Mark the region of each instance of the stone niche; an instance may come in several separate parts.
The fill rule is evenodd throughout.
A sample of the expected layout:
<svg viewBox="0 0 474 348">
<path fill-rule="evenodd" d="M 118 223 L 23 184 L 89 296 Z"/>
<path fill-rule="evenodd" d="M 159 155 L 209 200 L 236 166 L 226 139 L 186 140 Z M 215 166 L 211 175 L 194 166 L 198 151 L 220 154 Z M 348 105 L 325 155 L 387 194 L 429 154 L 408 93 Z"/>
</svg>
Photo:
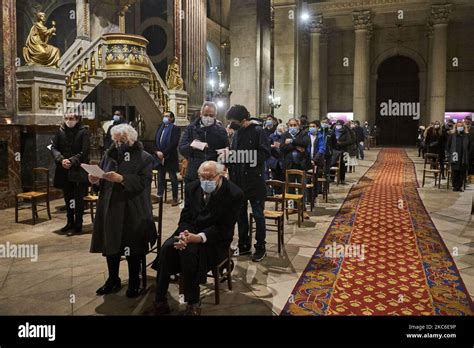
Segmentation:
<svg viewBox="0 0 474 348">
<path fill-rule="evenodd" d="M 169 91 L 170 98 L 169 103 L 169 108 L 175 115 L 175 124 L 180 127 L 187 126 L 189 123 L 187 119 L 188 105 L 188 95 L 186 91 L 170 90 Z"/>
</svg>

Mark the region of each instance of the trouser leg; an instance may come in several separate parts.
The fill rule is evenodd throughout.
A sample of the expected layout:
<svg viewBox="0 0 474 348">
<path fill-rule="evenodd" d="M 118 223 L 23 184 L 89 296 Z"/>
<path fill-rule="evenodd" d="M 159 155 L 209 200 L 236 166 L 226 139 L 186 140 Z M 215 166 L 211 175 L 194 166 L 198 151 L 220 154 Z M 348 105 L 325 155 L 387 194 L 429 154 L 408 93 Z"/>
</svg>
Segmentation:
<svg viewBox="0 0 474 348">
<path fill-rule="evenodd" d="M 243 248 L 245 246 L 249 246 L 251 242 L 249 239 L 249 224 L 247 210 L 247 201 L 245 201 L 243 207 L 242 205 L 241 210 L 237 220 L 238 228 L 239 239 L 238 244 L 239 248 Z"/>
<path fill-rule="evenodd" d="M 184 279 L 184 294 L 186 302 L 190 305 L 199 303 L 200 297 L 199 277 L 198 273 L 199 267 L 199 253 L 200 255 L 199 249 L 203 247 L 201 244 L 190 244 L 183 250 L 179 251 L 180 264 L 181 268 L 181 275 Z"/>
<path fill-rule="evenodd" d="M 108 271 L 110 280 L 115 280 L 119 278 L 119 271 L 121 255 L 112 255 L 110 256 L 106 256 Z"/>
<path fill-rule="evenodd" d="M 159 258 L 157 275 L 156 280 L 156 290 L 155 301 L 160 302 L 166 300 L 166 293 L 167 295 L 170 280 L 170 276 L 179 272 L 179 258 L 178 251 L 174 247 L 175 240 L 174 237 L 171 237 L 163 244 L 160 250 Z"/>
</svg>

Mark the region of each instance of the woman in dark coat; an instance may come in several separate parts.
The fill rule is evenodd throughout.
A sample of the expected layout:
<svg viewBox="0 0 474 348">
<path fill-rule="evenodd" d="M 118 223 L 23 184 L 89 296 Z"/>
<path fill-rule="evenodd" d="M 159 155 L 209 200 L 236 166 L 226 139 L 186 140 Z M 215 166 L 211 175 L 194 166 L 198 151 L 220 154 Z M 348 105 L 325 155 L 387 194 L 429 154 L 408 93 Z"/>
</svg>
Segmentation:
<svg viewBox="0 0 474 348">
<path fill-rule="evenodd" d="M 336 162 L 337 158 L 336 157 L 340 156 L 340 176 L 341 184 L 345 184 L 345 177 L 347 166 L 346 162 L 349 158 L 343 154 L 347 152 L 349 157 L 353 157 L 357 155 L 357 151 L 356 138 L 355 134 L 342 120 L 338 120 L 335 126 L 333 134 L 332 132 L 333 157 L 333 161 Z"/>
<path fill-rule="evenodd" d="M 51 151 L 56 165 L 54 181 L 54 187 L 62 189 L 67 210 L 67 224 L 61 229 L 64 232 L 74 229 L 74 232 L 78 233 L 82 232 L 84 205 L 83 198 L 87 195 L 88 185 L 87 173 L 81 167 L 81 163 L 89 163 L 90 141 L 88 130 L 81 122 L 81 117 L 71 114 L 64 115 L 64 121 L 61 125 L 59 130 L 52 139 Z"/>
<path fill-rule="evenodd" d="M 449 157 L 449 162 L 451 166 L 453 191 L 462 192 L 468 166 L 469 162 L 469 150 L 470 144 L 468 134 L 465 133 L 463 122 L 458 122 L 456 125 L 456 129 L 454 134 L 450 135 L 447 144 L 447 149 Z"/>
<path fill-rule="evenodd" d="M 141 259 L 156 242 L 156 230 L 153 220 L 151 202 L 151 190 L 153 159 L 151 155 L 144 151 L 141 143 L 137 141 L 137 133 L 131 126 L 123 124 L 114 127 L 111 132 L 114 144 L 107 150 L 101 162 L 100 166 L 105 173 L 101 179 L 89 175 L 89 179 L 92 184 L 99 185 L 99 198 L 91 244 L 91 253 L 102 253 L 107 259 L 109 276 L 105 284 L 97 290 L 97 294 L 102 295 L 120 290 L 121 282 L 119 276 L 119 267 L 121 255 L 127 256 L 129 272 L 129 283 L 126 297 L 137 297 L 139 293 L 139 272 Z"/>
<path fill-rule="evenodd" d="M 431 153 L 438 154 L 439 158 L 440 167 L 442 175 L 442 179 L 444 179 L 444 172 L 445 150 L 446 144 L 445 135 L 442 129 L 439 121 L 435 121 L 434 125 L 427 129 L 425 138 L 426 150 L 427 153 Z"/>
</svg>

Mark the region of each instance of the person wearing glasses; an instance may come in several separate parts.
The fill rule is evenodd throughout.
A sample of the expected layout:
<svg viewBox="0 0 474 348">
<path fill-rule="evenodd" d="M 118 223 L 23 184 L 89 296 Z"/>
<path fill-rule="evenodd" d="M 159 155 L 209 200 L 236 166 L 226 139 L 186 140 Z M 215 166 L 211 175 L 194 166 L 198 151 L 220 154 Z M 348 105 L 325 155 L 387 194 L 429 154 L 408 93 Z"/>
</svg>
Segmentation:
<svg viewBox="0 0 474 348">
<path fill-rule="evenodd" d="M 206 274 L 212 267 L 222 261 L 228 254 L 230 245 L 233 239 L 235 224 L 243 203 L 244 196 L 242 190 L 224 177 L 225 166 L 214 161 L 206 161 L 201 164 L 198 170 L 199 179 L 187 185 L 185 189 L 185 206 L 181 213 L 177 229 L 169 239 L 163 244 L 158 257 L 158 269 L 156 281 L 156 295 L 153 314 L 158 315 L 164 315 L 169 314 L 171 310 L 166 297 L 170 281 L 170 276 L 179 273 L 184 280 L 184 294 L 187 305 L 185 315 L 200 315 L 200 289 L 199 285 L 206 282 Z"/>
<path fill-rule="evenodd" d="M 82 124 L 80 116 L 73 114 L 65 114 L 58 132 L 52 137 L 51 152 L 56 165 L 54 180 L 54 187 L 62 189 L 67 211 L 67 223 L 60 231 L 67 232 L 72 230 L 76 233 L 81 233 L 83 226 L 84 203 L 83 198 L 87 195 L 88 187 L 88 181 L 87 174 L 81 167 L 81 163 L 89 163 L 90 145 L 90 140 L 89 133 L 86 127 Z"/>
</svg>

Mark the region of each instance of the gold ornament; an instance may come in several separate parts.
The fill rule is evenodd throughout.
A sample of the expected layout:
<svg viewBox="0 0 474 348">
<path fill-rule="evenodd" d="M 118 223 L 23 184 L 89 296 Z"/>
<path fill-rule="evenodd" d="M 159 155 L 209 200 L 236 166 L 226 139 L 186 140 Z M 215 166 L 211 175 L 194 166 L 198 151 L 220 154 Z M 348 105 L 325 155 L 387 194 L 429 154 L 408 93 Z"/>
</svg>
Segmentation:
<svg viewBox="0 0 474 348">
<path fill-rule="evenodd" d="M 184 90 L 184 82 L 180 74 L 180 70 L 179 61 L 177 57 L 174 57 L 171 64 L 168 67 L 168 69 L 166 75 L 166 82 L 168 89 L 173 90 Z"/>
</svg>

